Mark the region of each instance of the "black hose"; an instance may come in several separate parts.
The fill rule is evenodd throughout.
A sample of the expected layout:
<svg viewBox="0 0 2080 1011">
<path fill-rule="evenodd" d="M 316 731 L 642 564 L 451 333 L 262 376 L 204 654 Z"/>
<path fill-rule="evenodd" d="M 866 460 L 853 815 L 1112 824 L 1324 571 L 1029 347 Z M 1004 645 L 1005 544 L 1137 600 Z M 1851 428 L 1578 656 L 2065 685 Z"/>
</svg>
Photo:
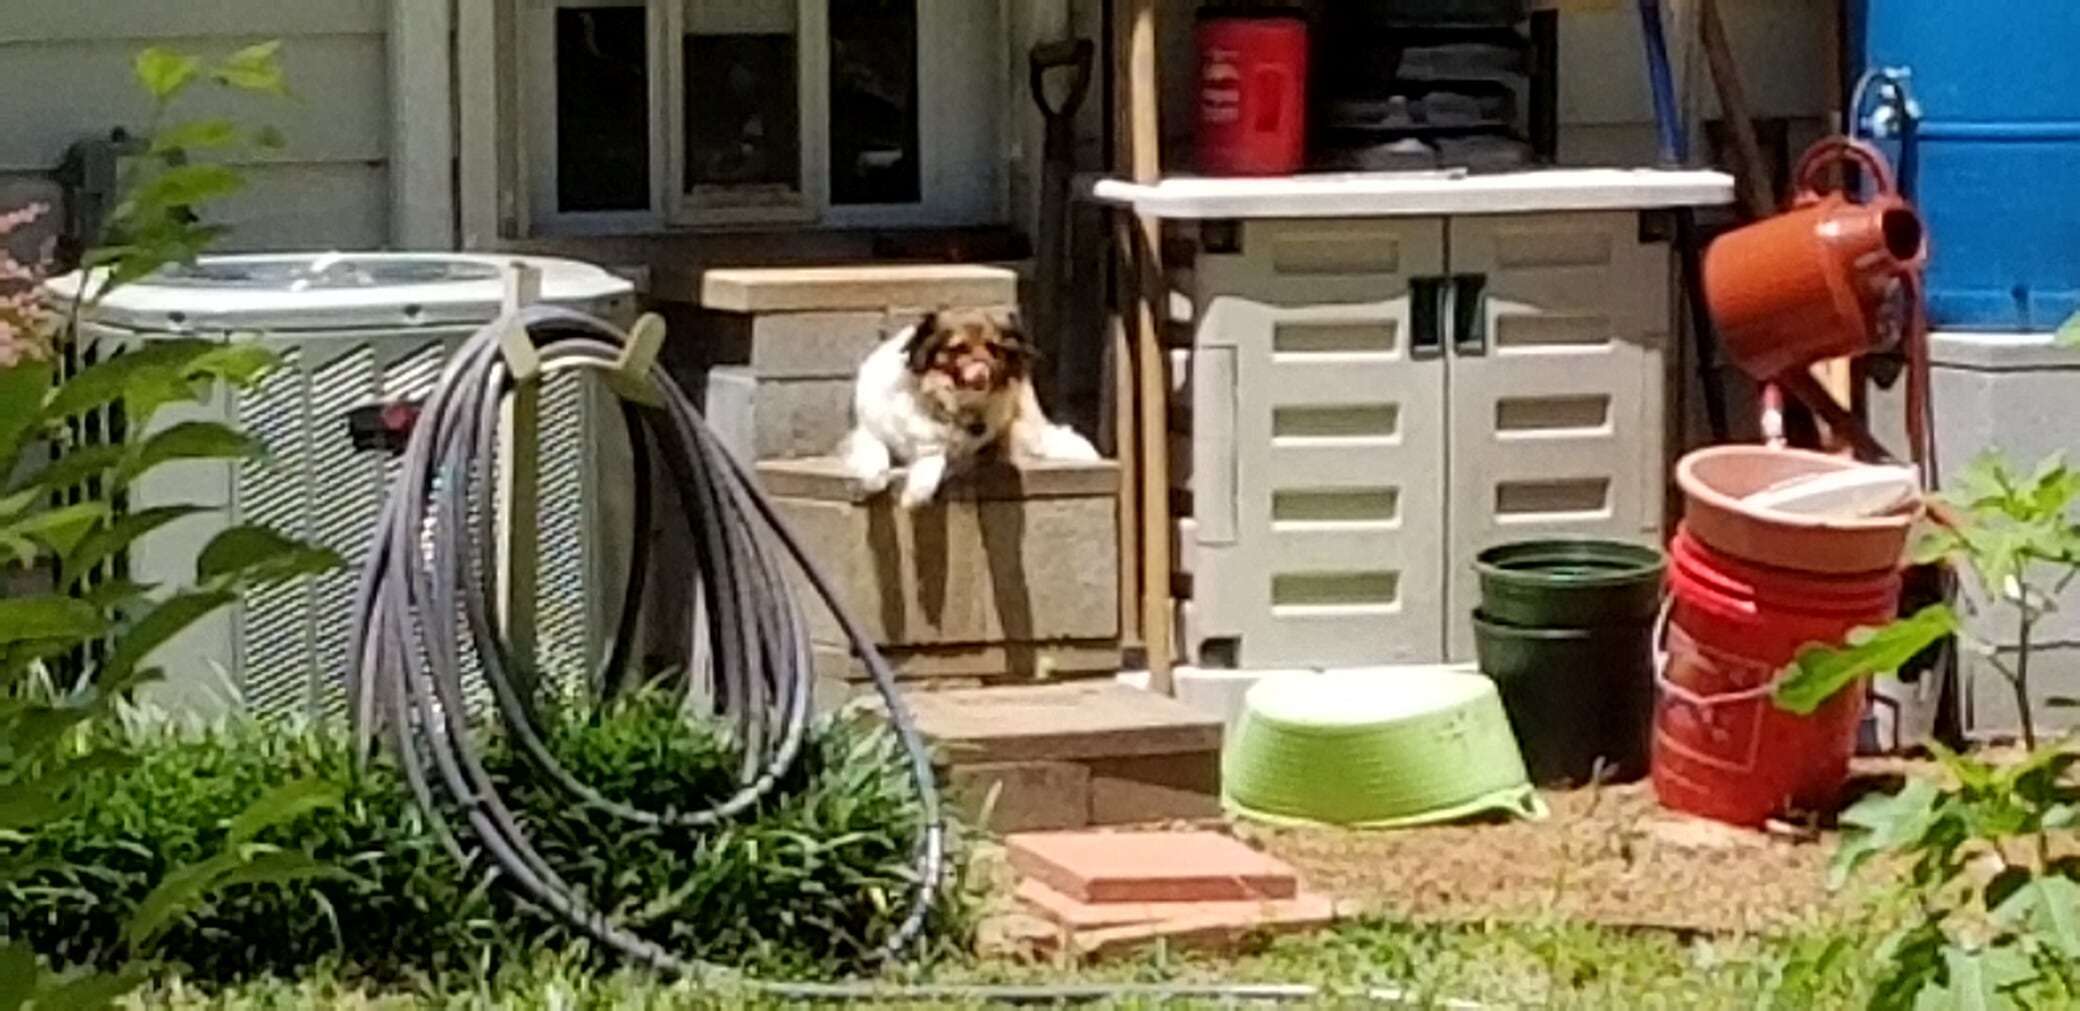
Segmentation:
<svg viewBox="0 0 2080 1011">
<path fill-rule="evenodd" d="M 744 758 L 737 790 L 719 804 L 693 811 L 647 811 L 610 798 L 579 780 L 550 753 L 539 727 L 532 672 L 520 672 L 492 606 L 495 563 L 489 552 L 497 510 L 477 503 L 491 494 L 502 402 L 517 384 L 499 347 L 504 326 L 523 326 L 545 370 L 603 373 L 616 369 L 625 338 L 610 325 L 574 312 L 539 306 L 480 331 L 462 346 L 427 399 L 380 517 L 375 544 L 359 585 L 348 687 L 363 754 L 386 728 L 406 779 L 451 852 L 462 858 L 465 850 L 446 812 L 459 812 L 469 834 L 526 900 L 567 920 L 604 946 L 645 965 L 680 974 L 729 974 L 717 967 L 691 962 L 606 920 L 541 857 L 484 767 L 466 712 L 462 648 L 472 649 L 504 732 L 537 773 L 576 804 L 637 825 L 696 829 L 736 817 L 771 792 L 801 752 L 812 709 L 813 672 L 807 623 L 787 581 L 786 559 L 800 567 L 848 636 L 880 693 L 903 750 L 924 812 L 907 914 L 883 945 L 890 957 L 908 948 L 924 927 L 946 867 L 946 831 L 927 750 L 903 707 L 888 666 L 742 465 L 718 443 L 677 383 L 659 371 L 648 377 L 661 407 L 626 406 L 639 500 L 648 498 L 653 450 L 686 509 L 699 560 L 693 607 L 705 609 L 708 684 L 717 715 L 731 725 Z M 656 574 L 638 539 L 611 654 L 593 689 L 610 698 L 624 679 L 643 588 Z M 695 689 L 691 666 L 683 689 Z"/>
<path fill-rule="evenodd" d="M 549 753 L 537 721 L 534 682 L 515 683 L 515 662 L 492 608 L 494 509 L 477 501 L 492 490 L 501 405 L 517 384 L 499 344 L 507 326 L 522 326 L 547 372 L 614 370 L 627 337 L 604 322 L 567 310 L 539 306 L 480 330 L 459 349 L 426 401 L 379 519 L 374 545 L 359 584 L 347 684 L 358 745 L 366 758 L 386 729 L 407 785 L 451 854 L 466 865 L 470 860 L 450 812 L 523 900 L 636 963 L 712 985 L 801 1001 L 974 1002 L 1059 1005 L 1116 999 L 1321 1002 L 1342 997 L 1377 1003 L 1408 1003 L 1400 992 L 1378 988 L 1343 992 L 1306 984 L 901 985 L 762 981 L 672 952 L 613 923 L 561 877 L 534 847 L 484 766 L 467 721 L 461 648 L 472 650 L 491 693 L 497 720 L 537 773 L 575 803 L 637 825 L 698 829 L 738 816 L 772 791 L 802 749 L 812 704 L 810 638 L 784 564 L 791 560 L 835 617 L 878 690 L 917 791 L 922 820 L 907 914 L 881 946 L 884 958 L 899 959 L 923 932 L 947 865 L 947 833 L 929 755 L 897 691 L 889 666 L 743 465 L 722 448 L 675 380 L 657 369 L 647 377 L 660 407 L 623 406 L 638 464 L 632 478 L 646 497 L 654 478 L 644 458 L 654 452 L 685 510 L 697 553 L 691 608 L 712 662 L 688 667 L 683 691 L 704 675 L 718 715 L 733 722 L 744 762 L 735 794 L 705 810 L 652 812 L 613 800 L 578 780 Z M 592 689 L 606 698 L 619 689 L 643 589 L 657 576 L 640 544 L 640 533 L 610 659 Z"/>
</svg>

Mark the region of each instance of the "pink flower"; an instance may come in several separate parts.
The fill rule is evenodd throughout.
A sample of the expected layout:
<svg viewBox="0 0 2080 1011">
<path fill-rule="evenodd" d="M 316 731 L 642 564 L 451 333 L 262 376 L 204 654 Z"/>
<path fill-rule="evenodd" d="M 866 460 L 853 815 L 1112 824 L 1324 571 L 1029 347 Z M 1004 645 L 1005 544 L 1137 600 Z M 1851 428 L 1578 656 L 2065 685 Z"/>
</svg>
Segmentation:
<svg viewBox="0 0 2080 1011">
<path fill-rule="evenodd" d="M 40 219 L 50 211 L 49 205 L 40 203 L 32 203 L 13 211 L 0 213 L 0 237 L 4 237 Z"/>
<path fill-rule="evenodd" d="M 31 204 L 13 211 L 0 213 L 0 368 L 11 368 L 27 360 L 43 360 L 49 356 L 51 319 L 41 297 L 39 287 L 46 274 L 41 264 L 26 264 L 19 261 L 7 250 L 4 240 L 17 231 L 38 220 L 50 211 L 47 204 Z"/>
</svg>

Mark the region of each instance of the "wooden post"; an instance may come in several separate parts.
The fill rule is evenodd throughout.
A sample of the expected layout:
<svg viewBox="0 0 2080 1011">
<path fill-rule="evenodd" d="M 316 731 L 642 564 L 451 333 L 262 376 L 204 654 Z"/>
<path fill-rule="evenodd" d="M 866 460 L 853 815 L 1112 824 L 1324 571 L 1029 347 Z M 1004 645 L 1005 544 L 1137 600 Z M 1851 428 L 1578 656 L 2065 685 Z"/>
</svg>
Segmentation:
<svg viewBox="0 0 2080 1011">
<path fill-rule="evenodd" d="M 539 574 L 539 429 L 540 375 L 521 378 L 501 405 L 497 507 L 498 550 L 497 555 L 498 619 L 511 656 L 520 669 L 513 672 L 523 683 L 532 684 L 535 678 L 537 585 Z M 542 274 L 536 267 L 517 261 L 505 268 L 505 314 L 509 317 L 541 299 Z"/>
<path fill-rule="evenodd" d="M 1831 122 L 1838 130 L 1846 130 L 1848 125 L 1840 111 L 1845 101 L 1842 62 L 1842 12 L 1839 0 L 1832 0 L 1827 6 L 1822 33 L 1824 84 Z M 1841 404 L 1860 417 L 1864 390 L 1861 372 L 1850 358 L 1823 363 L 1818 374 L 1823 386 Z M 1844 177 L 1835 171 L 1829 178 L 1836 185 L 1841 185 Z M 1843 435 L 1836 433 L 1831 436 L 1839 443 L 1844 442 Z"/>
<path fill-rule="evenodd" d="M 1171 693 L 1173 665 L 1168 444 L 1167 433 L 1168 396 L 1167 359 L 1162 346 L 1161 323 L 1167 313 L 1167 287 L 1161 261 L 1161 225 L 1153 218 L 1138 215 L 1130 232 L 1132 242 L 1119 251 L 1129 266 L 1126 277 L 1132 297 L 1124 307 L 1134 380 L 1131 419 L 1122 416 L 1120 447 L 1123 459 L 1132 446 L 1138 462 L 1136 480 L 1126 491 L 1138 501 L 1140 623 L 1152 690 Z M 1119 171 L 1136 182 L 1155 182 L 1161 175 L 1160 93 L 1157 71 L 1157 0 L 1114 0 L 1114 36 L 1119 93 L 1117 98 Z"/>
<path fill-rule="evenodd" d="M 457 0 L 455 60 L 458 174 L 459 246 L 469 251 L 493 248 L 501 238 L 499 88 L 496 53 L 500 51 L 496 0 Z"/>
</svg>

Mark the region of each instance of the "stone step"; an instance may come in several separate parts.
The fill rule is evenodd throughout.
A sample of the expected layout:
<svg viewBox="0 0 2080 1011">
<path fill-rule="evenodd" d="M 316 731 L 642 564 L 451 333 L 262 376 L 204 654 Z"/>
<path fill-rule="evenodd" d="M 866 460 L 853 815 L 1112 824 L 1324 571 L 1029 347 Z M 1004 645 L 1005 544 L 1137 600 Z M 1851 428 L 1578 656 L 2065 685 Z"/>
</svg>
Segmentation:
<svg viewBox="0 0 2080 1011">
<path fill-rule="evenodd" d="M 809 551 L 876 644 L 901 650 L 922 647 L 975 647 L 1116 641 L 1119 633 L 1117 520 L 1118 468 L 1110 463 L 995 464 L 949 479 L 932 508 L 903 510 L 890 493 L 870 494 L 832 458 L 760 463 L 757 475 L 796 536 Z M 807 613 L 814 640 L 825 647 L 848 643 L 824 608 Z"/>
<path fill-rule="evenodd" d="M 1294 899 L 1299 893 L 1299 877 L 1290 865 L 1216 832 L 1078 832 L 1019 833 L 1006 840 L 1008 858 L 1014 870 L 1079 903 L 1128 903 L 1257 902 Z"/>
<path fill-rule="evenodd" d="M 1102 680 L 1039 685 L 905 692 L 905 702 L 918 728 L 944 764 L 941 777 L 950 802 L 970 820 L 1000 833 L 1213 818 L 1219 814 L 1221 721 L 1168 698 Z"/>
<path fill-rule="evenodd" d="M 798 268 L 713 269 L 703 274 L 702 303 L 708 309 L 751 314 L 850 311 L 900 311 L 960 307 L 1012 306 L 1018 302 L 1018 277 L 1012 270 L 978 265 L 889 265 Z"/>
</svg>

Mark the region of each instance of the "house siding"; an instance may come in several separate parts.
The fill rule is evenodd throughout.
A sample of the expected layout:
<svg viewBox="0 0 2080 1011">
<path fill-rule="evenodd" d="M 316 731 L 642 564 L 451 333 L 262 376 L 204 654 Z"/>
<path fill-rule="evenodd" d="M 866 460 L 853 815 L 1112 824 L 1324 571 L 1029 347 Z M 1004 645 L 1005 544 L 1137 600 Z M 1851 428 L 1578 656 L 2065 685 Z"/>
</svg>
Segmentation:
<svg viewBox="0 0 2080 1011">
<path fill-rule="evenodd" d="M 234 228 L 226 249 L 382 248 L 391 237 L 389 0 L 9 0 L 7 16 L 0 18 L 0 96 L 0 172 L 0 178 L 39 175 L 57 167 L 70 144 L 120 125 L 140 127 L 149 112 L 129 73 L 134 53 L 149 45 L 167 45 L 206 55 L 220 55 L 261 40 L 280 39 L 294 101 L 287 104 L 203 88 L 182 104 L 183 115 L 230 115 L 249 123 L 277 125 L 288 139 L 285 149 L 255 155 L 243 163 L 251 179 L 247 191 L 225 203 L 216 216 Z"/>
</svg>

